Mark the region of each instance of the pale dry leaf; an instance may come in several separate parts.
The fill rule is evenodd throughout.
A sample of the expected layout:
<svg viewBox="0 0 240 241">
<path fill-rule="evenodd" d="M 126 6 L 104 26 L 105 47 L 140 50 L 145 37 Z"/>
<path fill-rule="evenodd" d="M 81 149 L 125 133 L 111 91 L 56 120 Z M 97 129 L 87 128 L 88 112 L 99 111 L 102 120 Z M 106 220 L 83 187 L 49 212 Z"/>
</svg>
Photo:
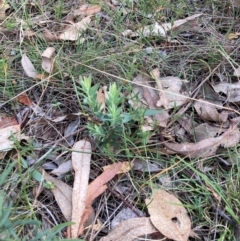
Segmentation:
<svg viewBox="0 0 240 241">
<path fill-rule="evenodd" d="M 214 126 L 207 123 L 202 123 L 204 124 L 201 124 L 196 127 L 191 131 L 193 133 L 191 133 L 194 137 L 195 141 L 197 142 L 210 138 L 216 137 L 216 136 L 221 134 L 225 132 L 227 130 L 220 127 Z"/>
<path fill-rule="evenodd" d="M 8 2 L 5 0 L 0 0 L 0 21 L 4 20 L 6 17 L 6 10 L 10 8 L 10 5 L 6 3 Z"/>
<path fill-rule="evenodd" d="M 121 162 L 121 167 L 119 171 L 116 173 L 119 174 L 126 173 L 130 171 L 133 165 L 133 164 L 127 161 L 123 162 Z M 115 164 L 111 164 L 111 165 L 104 166 L 103 169 L 105 171 L 109 169 L 112 169 Z"/>
<path fill-rule="evenodd" d="M 72 188 L 68 185 L 60 180 L 53 177 L 48 174 L 43 170 L 43 179 L 50 182 L 54 184 L 54 188 L 50 190 L 53 194 L 57 203 L 60 208 L 62 213 L 66 219 L 67 221 L 71 221 L 72 205 Z"/>
<path fill-rule="evenodd" d="M 91 21 L 91 17 L 89 16 L 84 18 L 79 22 L 72 24 L 72 26 L 68 27 L 61 35 L 60 33 L 59 39 L 64 40 L 76 41 L 77 40 L 80 38 L 82 32 L 86 30 L 88 25 L 89 25 Z"/>
<path fill-rule="evenodd" d="M 240 84 L 239 82 L 237 83 L 220 83 L 216 85 L 213 86 L 213 89 L 218 93 L 224 93 L 226 96 L 226 100 L 230 102 L 240 102 Z"/>
<path fill-rule="evenodd" d="M 177 31 L 175 30 L 182 31 L 190 31 L 188 30 L 195 31 L 199 31 L 200 29 L 200 24 L 198 23 L 198 19 L 202 14 L 203 13 L 199 14 L 196 14 L 183 19 L 176 20 L 173 24 L 171 23 L 166 23 L 160 24 L 156 22 L 156 23 L 149 25 L 139 29 L 135 32 L 125 32 L 121 33 L 127 35 L 133 37 L 139 36 L 143 36 L 142 35 L 146 37 L 151 36 L 159 36 L 166 37 L 168 31 Z"/>
<path fill-rule="evenodd" d="M 226 122 L 228 118 L 228 112 L 224 111 L 223 111 L 220 113 L 218 113 L 217 109 L 214 105 L 210 104 L 213 102 L 209 102 L 209 103 L 204 99 L 200 98 L 199 101 L 195 101 L 194 106 L 195 109 L 200 117 L 204 120 L 208 120 L 223 123 L 221 122 Z M 203 101 L 205 102 L 202 102 Z"/>
<path fill-rule="evenodd" d="M 100 110 L 105 110 L 106 104 L 106 98 L 104 89 L 108 88 L 105 86 L 104 87 L 100 87 L 98 91 L 97 92 L 97 101 L 100 105 Z"/>
<path fill-rule="evenodd" d="M 43 70 L 44 70 L 48 73 L 52 73 L 54 66 L 54 62 L 52 56 L 55 51 L 55 48 L 53 47 L 49 47 L 42 53 L 41 57 L 42 55 L 42 63 L 41 65 Z"/>
<path fill-rule="evenodd" d="M 85 4 L 80 7 L 80 8 L 73 11 L 73 15 L 76 17 L 77 16 L 87 16 L 95 14 L 100 12 L 101 10 L 101 6 L 99 5 L 95 5 Z"/>
<path fill-rule="evenodd" d="M 13 125 L 11 126 L 10 126 L 3 128 L 0 129 L 0 152 L 5 152 L 11 150 L 14 146 L 14 140 L 11 138 L 13 135 L 14 139 L 15 139 L 19 141 L 25 139 L 23 140 L 27 140 L 30 138 L 23 134 L 21 134 L 21 129 L 20 125 Z"/>
<path fill-rule="evenodd" d="M 152 224 L 149 218 L 141 217 L 142 218 L 137 218 L 129 219 L 125 221 L 122 222 L 118 225 L 106 236 L 100 239 L 100 241 L 127 241 L 132 241 L 136 240 L 137 237 L 158 232 L 158 231 Z"/>
<path fill-rule="evenodd" d="M 235 69 L 233 75 L 239 77 L 240 77 L 240 66 L 237 66 L 239 67 Z"/>
<path fill-rule="evenodd" d="M 184 96 L 181 92 L 183 82 L 187 82 L 186 80 L 182 80 L 177 77 L 171 76 L 164 77 L 160 77 L 160 73 L 158 69 L 157 68 L 153 70 L 152 69 L 151 74 L 152 76 L 155 80 L 160 91 L 159 92 L 160 100 L 158 100 L 157 105 L 159 107 L 163 106 L 166 109 L 174 108 L 179 106 L 183 104 L 186 100 L 188 98 Z"/>
<path fill-rule="evenodd" d="M 78 236 L 78 231 L 81 223 L 85 208 L 87 196 L 88 186 L 89 175 L 90 171 L 91 153 L 91 143 L 85 140 L 81 140 L 77 142 L 76 142 L 73 147 L 72 160 L 72 165 L 75 172 L 75 173 L 72 196 L 72 216 L 71 221 L 75 223 L 75 224 L 71 226 L 71 237 L 73 238 L 77 238 Z"/>
<path fill-rule="evenodd" d="M 153 69 L 151 72 L 150 71 L 151 76 L 155 79 L 159 90 L 160 90 L 159 94 L 160 98 L 160 100 L 158 100 L 156 105 L 159 107 L 162 106 L 166 109 L 168 109 L 168 102 L 169 102 L 167 97 L 164 91 L 164 89 L 160 80 L 159 81 L 160 77 L 160 72 L 158 68 Z M 158 103 L 160 102 L 161 104 Z"/>
<path fill-rule="evenodd" d="M 164 235 L 168 238 L 177 241 L 187 241 L 190 234 L 191 228 L 191 222 L 186 210 L 183 206 L 181 202 L 173 195 L 163 190 L 153 190 L 153 197 L 150 199 L 146 199 L 145 202 L 146 203 L 152 224 Z"/>
<path fill-rule="evenodd" d="M 209 138 L 196 143 L 164 143 L 165 146 L 172 151 L 181 155 L 190 157 L 191 158 L 195 158 L 200 157 L 202 158 L 211 156 L 215 154 L 218 147 L 221 145 L 225 147 L 232 147 L 238 143 L 240 139 L 240 133 L 236 125 L 232 126 L 224 133 L 221 136 L 213 138 Z"/>
<path fill-rule="evenodd" d="M 35 78 L 37 74 L 37 72 L 34 66 L 30 60 L 27 56 L 28 55 L 24 54 L 22 56 L 21 63 L 24 70 L 28 77 Z"/>
<path fill-rule="evenodd" d="M 133 162 L 133 166 L 132 168 L 133 170 L 137 170 L 143 172 L 159 172 L 161 170 L 160 166 L 156 163 L 152 163 L 148 161 L 150 160 L 145 160 L 135 159 Z"/>
<path fill-rule="evenodd" d="M 52 171 L 51 170 L 51 174 L 55 174 L 53 175 L 59 176 L 67 173 L 71 171 L 72 171 L 73 167 L 72 169 L 72 161 L 69 160 L 69 161 L 63 163 L 57 167 L 57 168 Z"/>
<path fill-rule="evenodd" d="M 135 212 L 128 207 L 127 208 L 123 208 L 113 219 L 111 222 L 111 226 L 112 230 L 114 228 L 122 222 L 126 220 L 127 220 L 139 217 L 136 213 L 136 212 L 143 217 L 144 217 L 143 211 L 142 213 L 139 209 L 134 208 Z"/>
<path fill-rule="evenodd" d="M 45 29 L 47 28 L 43 29 L 43 33 L 42 34 L 44 38 L 47 42 L 52 42 L 59 41 L 59 37 L 53 34 L 47 29 Z"/>
</svg>

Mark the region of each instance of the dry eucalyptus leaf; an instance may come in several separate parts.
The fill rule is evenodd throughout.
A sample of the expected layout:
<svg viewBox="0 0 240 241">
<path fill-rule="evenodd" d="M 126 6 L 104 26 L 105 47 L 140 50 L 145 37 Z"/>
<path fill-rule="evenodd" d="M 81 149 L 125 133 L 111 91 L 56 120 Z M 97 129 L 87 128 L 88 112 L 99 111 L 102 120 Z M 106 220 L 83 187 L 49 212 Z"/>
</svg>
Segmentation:
<svg viewBox="0 0 240 241">
<path fill-rule="evenodd" d="M 74 41 L 78 40 L 81 35 L 82 31 L 84 31 L 86 30 L 88 25 L 90 24 L 91 20 L 90 16 L 83 18 L 81 21 L 73 24 L 68 28 L 61 34 L 60 33 L 59 39 L 63 40 L 67 40 Z"/>
<path fill-rule="evenodd" d="M 61 211 L 68 222 L 69 221 L 71 220 L 72 206 L 72 188 L 65 183 L 53 177 L 48 174 L 43 170 L 43 176 L 44 180 L 49 181 L 54 184 L 54 188 L 50 190 L 53 194 L 57 203 L 61 210 Z"/>
<path fill-rule="evenodd" d="M 123 162 L 121 162 L 121 167 L 119 171 L 116 173 L 119 174 L 126 173 L 130 171 L 132 167 L 132 163 L 131 163 L 127 161 Z M 103 167 L 104 172 L 105 171 L 109 169 L 113 168 L 114 165 L 117 165 L 115 164 L 111 164 L 113 165 L 108 165 Z"/>
<path fill-rule="evenodd" d="M 95 14 L 100 12 L 101 10 L 101 6 L 97 5 L 93 5 L 86 4 L 82 5 L 79 9 L 74 10 L 73 14 L 75 17 L 78 16 L 87 16 Z"/>
<path fill-rule="evenodd" d="M 133 219 L 133 218 L 137 218 L 139 216 L 129 208 L 127 207 L 128 208 L 124 208 L 115 216 L 111 222 L 111 226 L 112 230 L 114 228 L 122 222 L 126 220 Z M 143 217 L 144 217 L 143 211 L 142 213 L 139 209 L 134 208 L 137 213 Z"/>
<path fill-rule="evenodd" d="M 160 96 L 160 100 L 158 100 L 157 105 L 158 107 L 162 106 L 166 109 L 174 108 L 179 106 L 183 104 L 186 100 L 187 99 L 181 92 L 183 82 L 186 82 L 186 80 L 182 80 L 177 77 L 171 76 L 164 77 L 160 77 L 159 70 L 155 69 L 151 71 L 151 74 L 155 80 L 160 91 L 159 96 Z"/>
<path fill-rule="evenodd" d="M 28 77 L 35 78 L 37 74 L 37 72 L 34 66 L 30 60 L 27 56 L 28 55 L 24 54 L 22 56 L 21 63 L 24 70 Z"/>
<path fill-rule="evenodd" d="M 53 47 L 48 47 L 43 53 L 41 56 L 42 56 L 42 66 L 43 70 L 44 70 L 48 73 L 52 73 L 52 71 L 54 67 L 54 62 L 52 58 L 53 53 L 55 52 L 55 48 Z"/>
<path fill-rule="evenodd" d="M 226 131 L 227 130 L 219 127 L 218 127 L 210 125 L 208 123 L 204 123 L 199 125 L 193 130 L 192 131 L 192 135 L 193 135 L 196 142 L 198 142 L 206 139 L 215 137 Z"/>
<path fill-rule="evenodd" d="M 155 163 L 152 163 L 147 160 L 145 160 L 135 159 L 133 163 L 133 170 L 137 170 L 143 172 L 159 172 L 161 169 L 159 165 Z"/>
<path fill-rule="evenodd" d="M 195 14 L 184 19 L 180 19 L 175 21 L 172 26 L 172 23 L 165 23 L 161 24 L 157 23 L 157 22 L 151 25 L 146 26 L 137 30 L 136 32 L 128 33 L 131 37 L 142 36 L 142 35 L 146 37 L 151 36 L 160 36 L 165 37 L 167 36 L 167 32 L 171 30 L 174 31 L 178 30 L 181 31 L 187 31 L 190 29 L 193 31 L 198 31 L 200 30 L 200 26 L 197 20 L 203 14 Z M 125 34 L 127 33 L 122 33 Z"/>
<path fill-rule="evenodd" d="M 132 241 L 136 240 L 136 238 L 140 236 L 158 232 L 158 231 L 152 224 L 149 218 L 148 218 L 140 217 L 142 218 L 137 218 L 129 219 L 125 221 L 122 222 L 118 225 L 106 236 L 100 239 L 100 241 Z"/>
<path fill-rule="evenodd" d="M 68 161 L 64 163 L 63 163 L 56 168 L 52 171 L 51 170 L 51 174 L 53 174 L 57 176 L 59 176 L 65 174 L 69 172 L 73 169 L 72 166 L 72 161 L 68 160 L 70 161 Z"/>
<path fill-rule="evenodd" d="M 23 139 L 27 140 L 30 138 L 23 134 L 21 134 L 21 129 L 20 125 L 12 125 L 14 126 L 10 126 L 3 128 L 0 129 L 0 157 L 2 158 L 6 151 L 7 151 L 11 150 L 14 146 L 14 140 L 10 137 L 12 136 L 17 140 L 19 141 Z"/>
<path fill-rule="evenodd" d="M 153 190 L 153 198 L 145 200 L 148 210 L 152 224 L 164 235 L 168 238 L 172 239 L 176 241 L 187 241 L 191 231 L 191 222 L 188 216 L 187 211 L 183 206 L 181 202 L 174 196 L 163 190 Z"/>
<path fill-rule="evenodd" d="M 79 226 L 78 232 L 78 236 L 82 234 L 84 226 L 84 224 L 88 219 L 88 218 L 91 213 L 92 206 L 91 208 L 91 206 L 93 201 L 107 189 L 106 183 L 112 179 L 117 173 L 121 167 L 121 163 L 117 163 L 111 166 L 113 167 L 105 171 L 99 176 L 90 184 L 89 184 L 87 192 L 87 198 L 85 204 L 85 208 L 84 213 L 83 213 L 81 222 Z"/>
<path fill-rule="evenodd" d="M 218 93 L 224 93 L 226 96 L 226 100 L 230 102 L 240 102 L 240 84 L 239 82 L 237 83 L 220 83 L 216 85 L 213 86 L 214 90 Z"/>
<path fill-rule="evenodd" d="M 71 226 L 71 237 L 73 238 L 77 238 L 78 236 L 79 227 L 81 223 L 85 208 L 88 188 L 89 175 L 90 171 L 91 153 L 91 143 L 85 140 L 81 140 L 77 142 L 76 142 L 73 147 L 72 160 L 72 165 L 75 172 L 75 173 L 72 196 L 72 216 L 71 221 L 75 223 L 75 224 Z"/>
<path fill-rule="evenodd" d="M 199 100 L 203 101 L 205 102 L 195 101 L 194 106 L 195 109 L 200 117 L 204 120 L 208 120 L 223 123 L 221 122 L 226 122 L 228 118 L 228 113 L 227 111 L 223 111 L 220 113 L 218 113 L 217 108 L 209 102 L 209 104 L 208 105 L 208 101 L 205 100 L 200 98 Z"/>
<path fill-rule="evenodd" d="M 164 145 L 169 149 L 174 152 L 184 156 L 187 156 L 191 158 L 195 158 L 200 157 L 202 158 L 211 156 L 215 154 L 218 147 L 221 145 L 225 147 L 232 147 L 238 143 L 240 139 L 240 133 L 236 125 L 235 126 L 231 126 L 227 131 L 220 136 L 215 138 L 209 138 L 196 143 L 165 143 Z"/>
<path fill-rule="evenodd" d="M 145 76 L 140 74 L 134 78 L 133 83 L 136 84 L 135 91 L 139 91 L 137 92 L 138 93 L 134 92 L 134 95 L 138 94 L 138 96 L 142 103 L 146 104 L 149 108 L 150 109 L 158 109 L 158 107 L 156 105 L 159 98 L 157 93 L 156 90 L 147 87 L 151 87 L 149 83 L 150 83 L 150 79 L 149 78 Z M 166 127 L 169 117 L 169 115 L 167 111 L 164 111 L 160 113 L 153 116 L 153 120 L 157 120 L 158 124 L 163 127 Z M 129 103 L 135 106 L 137 106 L 137 104 L 135 104 L 136 100 L 133 100 Z"/>
</svg>

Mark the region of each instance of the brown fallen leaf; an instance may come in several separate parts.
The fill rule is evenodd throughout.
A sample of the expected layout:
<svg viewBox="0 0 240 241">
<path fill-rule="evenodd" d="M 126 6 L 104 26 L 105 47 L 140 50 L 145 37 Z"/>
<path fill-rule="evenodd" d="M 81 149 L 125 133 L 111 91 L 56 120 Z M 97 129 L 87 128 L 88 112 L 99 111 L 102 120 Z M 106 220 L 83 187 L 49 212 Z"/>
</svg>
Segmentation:
<svg viewBox="0 0 240 241">
<path fill-rule="evenodd" d="M 106 236 L 100 239 L 100 241 L 132 241 L 136 240 L 137 237 L 149 234 L 158 232 L 158 230 L 154 227 L 149 218 L 148 218 L 140 217 L 142 218 L 137 218 L 129 219 L 125 221 L 122 222 L 118 225 Z"/>
<path fill-rule="evenodd" d="M 117 173 L 120 169 L 121 167 L 121 163 L 117 163 L 113 165 L 112 164 L 112 168 L 105 171 L 99 176 L 88 186 L 86 203 L 85 208 L 84 214 L 80 225 L 79 227 L 79 231 L 78 236 L 82 233 L 84 228 L 84 224 L 88 218 L 91 212 L 91 206 L 93 201 L 107 189 L 106 183 L 112 179 Z"/>
<path fill-rule="evenodd" d="M 88 25 L 89 25 L 91 21 L 91 17 L 89 16 L 84 18 L 79 22 L 75 23 L 74 23 L 64 31 L 63 32 L 63 33 L 59 35 L 59 39 L 63 40 L 67 40 L 74 41 L 78 40 L 81 35 L 82 32 L 86 30 Z"/>
<path fill-rule="evenodd" d="M 60 180 L 55 178 L 48 174 L 43 170 L 42 171 L 43 175 L 43 179 L 50 182 L 54 184 L 54 188 L 50 190 L 53 194 L 57 203 L 60 208 L 62 213 L 66 219 L 67 221 L 71 221 L 72 203 L 72 188 L 68 185 Z"/>
<path fill-rule="evenodd" d="M 51 74 L 53 70 L 54 66 L 54 62 L 52 56 L 55 51 L 55 48 L 53 47 L 49 47 L 42 53 L 41 57 L 42 55 L 42 65 L 41 65 L 44 71 L 45 70 L 47 73 Z"/>
<path fill-rule="evenodd" d="M 18 102 L 25 105 L 30 107 L 31 106 L 35 103 L 28 97 L 26 93 L 24 93 L 20 95 L 17 97 Z"/>
<path fill-rule="evenodd" d="M 181 155 L 186 156 L 190 158 L 195 158 L 200 157 L 202 158 L 211 156 L 215 154 L 218 147 L 221 145 L 224 147 L 232 147 L 238 143 L 240 139 L 240 133 L 238 127 L 237 129 L 237 125 L 233 125 L 224 133 L 220 136 L 215 138 L 209 138 L 196 143 L 164 143 L 165 146 L 172 151 Z"/>
<path fill-rule="evenodd" d="M 18 125 L 18 122 L 15 117 L 1 116 L 0 117 L 0 129 L 1 129 L 11 126 Z"/>
<path fill-rule="evenodd" d="M 91 143 L 85 140 L 81 140 L 81 141 L 76 142 L 73 147 L 72 160 L 72 165 L 75 172 L 74 182 L 72 196 L 72 214 L 71 221 L 75 223 L 75 224 L 71 226 L 71 238 L 77 238 L 78 236 L 79 228 L 81 223 L 83 223 L 82 220 L 83 217 L 86 204 L 87 195 L 88 189 L 88 185 L 90 169 L 91 155 Z"/>
<path fill-rule="evenodd" d="M 163 190 L 153 190 L 153 197 L 150 199 L 146 199 L 145 202 L 147 206 L 150 215 L 150 219 L 152 223 L 162 234 L 168 238 L 178 241 L 187 241 L 191 231 L 191 222 L 188 216 L 187 211 L 183 206 L 181 202 L 173 195 Z"/>
<path fill-rule="evenodd" d="M 160 98 L 157 103 L 156 105 L 159 107 L 164 106 L 165 109 L 168 109 L 177 107 L 181 105 L 186 101 L 187 97 L 184 96 L 181 92 L 183 82 L 186 82 L 186 80 L 182 80 L 177 77 L 171 76 L 164 77 L 160 77 L 160 73 L 158 69 L 155 69 L 151 71 L 152 78 L 153 77 L 154 78 L 160 91 L 159 94 Z"/>
<path fill-rule="evenodd" d="M 43 34 L 44 39 L 48 42 L 53 42 L 61 40 L 59 38 L 59 37 L 53 34 L 47 29 L 45 28 L 43 31 L 42 36 Z"/>
<path fill-rule="evenodd" d="M 147 87 L 150 87 L 150 79 L 140 74 L 140 75 L 134 78 L 133 83 L 137 86 L 133 93 L 134 93 L 134 95 L 138 94 L 140 100 L 151 109 L 158 109 L 158 107 L 156 105 L 158 101 L 159 98 L 157 92 L 153 89 Z M 153 116 L 153 119 L 157 120 L 158 124 L 163 127 L 166 127 L 169 117 L 169 115 L 167 111 L 164 111 L 160 113 Z M 140 104 L 135 104 L 136 101 L 132 101 L 129 103 L 133 106 L 137 106 Z"/>
<path fill-rule="evenodd" d="M 223 111 L 220 113 L 218 113 L 217 108 L 209 102 L 210 104 L 207 103 L 207 101 L 201 98 L 200 97 L 199 101 L 195 101 L 194 106 L 195 109 L 200 117 L 204 120 L 208 120 L 223 123 L 221 122 L 226 122 L 228 118 L 228 113 L 227 111 Z"/>
<path fill-rule="evenodd" d="M 34 66 L 30 60 L 27 56 L 28 55 L 24 54 L 22 56 L 21 63 L 24 70 L 28 77 L 35 78 L 37 74 L 37 72 Z"/>
<path fill-rule="evenodd" d="M 78 16 L 87 16 L 95 14 L 100 12 L 101 10 L 101 6 L 97 5 L 93 5 L 86 4 L 82 5 L 79 9 L 74 10 L 73 14 L 75 17 Z"/>
</svg>

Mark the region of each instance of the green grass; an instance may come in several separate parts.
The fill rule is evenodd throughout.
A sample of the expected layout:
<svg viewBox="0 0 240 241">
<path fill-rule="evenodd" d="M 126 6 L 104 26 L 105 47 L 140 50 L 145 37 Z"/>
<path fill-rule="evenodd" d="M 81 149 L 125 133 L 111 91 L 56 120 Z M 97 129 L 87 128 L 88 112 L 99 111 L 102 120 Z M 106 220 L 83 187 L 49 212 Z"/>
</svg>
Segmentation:
<svg viewBox="0 0 240 241">
<path fill-rule="evenodd" d="M 164 188 L 174 194 L 183 202 L 190 215 L 194 231 L 200 236 L 200 240 L 236 240 L 236 227 L 239 223 L 240 208 L 239 197 L 240 170 L 238 146 L 230 150 L 222 149 L 216 156 L 229 161 L 230 165 L 226 166 L 216 157 L 205 159 L 191 160 L 175 155 L 164 154 L 158 137 L 165 131 L 156 125 L 152 132 L 142 132 L 141 127 L 144 121 L 145 108 L 134 110 L 127 102 L 133 87 L 130 83 L 135 76 L 141 73 L 147 75 L 154 68 L 159 67 L 161 76 L 176 76 L 187 80 L 194 85 L 197 85 L 208 76 L 215 67 L 220 64 L 218 72 L 212 73 L 210 80 L 214 81 L 219 73 L 236 81 L 238 79 L 232 76 L 232 67 L 240 63 L 240 56 L 233 42 L 224 39 L 230 32 L 239 32 L 237 18 L 239 13 L 226 3 L 219 1 L 189 1 L 185 0 L 177 1 L 153 0 L 126 1 L 122 8 L 113 10 L 110 6 L 98 1 L 89 1 L 94 4 L 102 4 L 103 17 L 93 15 L 90 27 L 83 33 L 84 43 L 66 41 L 48 42 L 42 37 L 42 29 L 46 28 L 57 34 L 66 26 L 66 18 L 72 7 L 68 1 L 58 0 L 43 5 L 36 3 L 32 6 L 24 1 L 11 3 L 12 8 L 8 17 L 0 26 L 7 32 L 1 35 L 0 58 L 0 115 L 14 116 L 25 109 L 17 100 L 17 96 L 27 90 L 27 95 L 50 116 L 60 116 L 78 112 L 82 113 L 80 127 L 86 127 L 85 131 L 74 136 L 74 140 L 89 138 L 94 145 L 92 171 L 100 174 L 102 166 L 118 161 L 131 161 L 135 158 L 155 162 L 162 168 L 159 175 L 149 172 L 143 173 L 131 171 L 123 182 L 135 196 L 132 204 L 146 212 L 144 200 L 150 194 L 149 189 L 154 186 L 162 188 L 161 177 L 167 175 L 171 180 L 171 185 Z M 47 151 L 52 150 L 41 162 L 52 162 L 52 156 L 63 156 L 63 162 L 70 158 L 71 146 L 58 145 L 51 149 L 52 145 L 41 147 L 49 142 L 53 143 L 63 136 L 64 131 L 70 122 L 69 118 L 58 124 L 50 121 L 40 122 L 41 118 L 30 111 L 29 117 L 33 117 L 22 131 L 33 138 L 29 143 L 16 141 L 14 150 L 8 153 L 4 159 L 0 160 L 0 190 L 0 240 L 62 240 L 67 225 L 50 191 L 45 190 L 36 200 L 32 191 L 38 184 L 32 173 L 39 165 L 30 165 L 30 159 L 39 160 Z M 157 22 L 172 22 L 200 12 L 204 13 L 203 31 L 199 32 L 186 31 L 182 33 L 174 32 L 169 33 L 169 37 L 179 42 L 170 43 L 163 37 L 147 37 L 143 36 L 132 38 L 124 37 L 120 34 L 127 29 L 135 31 L 139 28 Z M 26 76 L 21 65 L 21 56 L 25 52 L 38 72 L 43 73 L 41 65 L 41 54 L 49 45 L 55 48 L 55 64 L 54 81 L 34 80 Z M 93 205 L 100 220 L 104 223 L 113 212 L 111 208 L 106 212 L 105 205 L 119 205 L 122 201 L 107 191 L 103 200 L 99 197 Z M 101 112 L 95 103 L 97 86 L 114 86 L 116 95 L 107 106 L 107 114 Z M 184 114 L 194 122 L 203 123 L 190 107 Z M 35 37 L 21 39 L 20 30 L 30 30 L 36 33 Z M 91 87 L 83 89 L 82 78 L 90 76 L 92 92 L 87 92 Z M 45 22 L 44 14 L 50 11 L 50 20 L 43 23 L 36 22 L 34 17 L 41 16 Z M 179 116 L 177 107 L 171 113 L 171 120 L 175 123 Z M 72 172 L 62 179 L 72 185 Z M 44 225 L 44 219 L 48 220 L 48 229 Z M 147 53 L 146 48 L 151 48 L 152 53 Z M 125 9 L 132 10 L 125 15 Z M 99 232 L 98 238 L 105 234 Z M 156 12 L 157 7 L 164 9 Z M 190 237 L 189 241 L 198 240 Z M 88 240 L 89 236 L 81 238 Z M 124 118 L 129 119 L 124 123 Z"/>
</svg>

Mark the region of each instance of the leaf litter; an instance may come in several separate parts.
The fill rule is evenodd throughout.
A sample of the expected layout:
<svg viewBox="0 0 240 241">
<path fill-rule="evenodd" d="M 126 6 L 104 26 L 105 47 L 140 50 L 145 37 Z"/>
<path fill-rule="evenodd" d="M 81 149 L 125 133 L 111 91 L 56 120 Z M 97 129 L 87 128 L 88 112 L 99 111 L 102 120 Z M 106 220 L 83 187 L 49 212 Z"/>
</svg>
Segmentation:
<svg viewBox="0 0 240 241">
<path fill-rule="evenodd" d="M 220 83 L 213 78 L 211 82 L 212 89 L 218 94 L 205 97 L 205 91 L 197 91 L 186 79 L 182 60 L 177 64 L 178 78 L 175 71 L 162 70 L 162 61 L 160 68 L 156 59 L 152 71 L 141 70 L 141 74 L 136 74 L 132 82 L 132 93 L 128 94 L 128 102 L 134 109 L 143 108 L 153 112 L 161 110 L 162 112 L 146 116 L 141 128 L 149 135 L 146 139 L 148 145 L 160 146 L 159 148 L 167 148 L 169 152 L 162 152 L 163 155 L 176 153 L 182 156 L 192 158 L 205 158 L 215 155 L 218 149 L 236 146 L 239 142 L 239 132 L 238 128 L 240 122 L 236 116 L 239 104 L 239 88 L 237 80 L 239 76 L 239 67 L 234 68 L 233 78 L 235 82 L 227 83 L 227 76 L 219 77 Z M 87 222 L 91 226 L 96 218 L 92 205 L 93 201 L 107 189 L 106 183 L 115 176 L 119 177 L 130 177 L 133 171 L 139 175 L 143 173 L 161 172 L 164 168 L 162 164 L 146 160 L 121 161 L 121 163 L 108 165 L 106 170 L 90 184 L 88 184 L 90 177 L 90 160 L 87 156 L 88 164 L 82 167 L 86 172 L 76 169 L 80 159 L 86 159 L 81 150 L 78 154 L 82 154 L 74 164 L 66 157 L 67 162 L 61 164 L 50 173 L 60 177 L 75 169 L 75 178 L 74 185 L 79 192 L 73 192 L 73 188 L 43 171 L 44 179 L 54 184 L 52 191 L 59 206 L 66 220 L 73 220 L 76 224 L 72 225 L 69 237 L 77 237 L 82 234 Z M 111 232 L 107 231 L 108 235 L 100 240 L 131 240 L 142 235 L 150 238 L 149 234 L 160 231 L 167 237 L 176 240 L 186 240 L 189 233 L 190 220 L 182 218 L 178 213 L 188 213 L 184 208 L 179 211 L 182 204 L 172 194 L 160 191 L 161 195 L 153 196 L 148 206 L 155 210 L 149 218 L 135 218 L 131 220 L 124 221 L 116 226 Z M 35 38 L 45 39 L 47 43 L 52 42 L 51 46 L 64 42 L 71 45 L 84 42 L 86 31 L 90 25 L 94 25 L 99 21 L 93 20 L 95 13 L 101 22 L 109 23 L 114 20 L 98 5 L 83 4 L 70 11 L 63 21 L 70 25 L 59 31 L 50 17 L 38 16 L 40 20 L 33 19 L 34 26 L 42 29 L 37 33 L 27 29 L 21 30 L 22 35 L 21 41 L 31 40 Z M 167 59 L 173 52 L 170 48 L 177 52 L 178 48 L 184 50 L 185 44 L 171 36 L 186 36 L 193 39 L 198 32 L 206 31 L 208 23 L 201 20 L 205 17 L 201 13 L 178 19 L 170 23 L 163 18 L 157 22 L 153 22 L 153 16 L 158 12 L 169 11 L 160 5 L 154 14 L 140 13 L 153 24 L 144 27 L 132 26 L 134 30 L 127 29 L 121 34 L 128 37 L 135 37 L 131 41 L 143 37 L 151 41 L 153 36 L 162 37 L 165 41 L 163 45 L 158 43 L 148 48 L 148 57 L 158 48 L 163 49 L 161 56 Z M 76 111 L 77 108 L 68 110 L 56 115 L 48 115 L 44 105 L 40 106 L 36 105 L 27 91 L 17 97 L 18 102 L 34 112 L 31 117 L 39 123 L 44 119 L 52 125 L 59 131 L 61 138 L 65 138 L 69 145 L 77 145 L 74 134 L 86 118 Z M 29 55 L 23 53 L 21 61 L 22 68 L 28 77 L 41 82 L 46 78 L 48 82 L 55 82 L 52 89 L 56 90 L 59 83 L 58 79 L 51 77 L 56 63 L 53 56 L 55 47 L 48 47 L 38 59 L 42 58 L 42 70 L 48 74 L 42 73 L 36 70 Z M 5 128 L 9 127 L 6 137 L 0 136 L 0 142 L 9 144 L 10 136 L 15 136 L 18 140 L 22 139 L 19 124 L 14 122 L 8 125 L 4 124 L 1 128 L 1 133 L 5 134 Z M 127 18 L 130 13 L 135 11 L 135 0 L 132 9 L 123 2 L 112 1 L 106 4 L 114 11 L 119 11 Z M 96 101 L 101 105 L 103 113 L 105 109 L 106 93 L 106 86 L 99 88 Z M 172 180 L 169 174 L 159 176 L 158 180 L 162 183 L 162 187 L 172 190 L 173 186 L 169 185 Z M 175 116 L 175 108 L 181 109 L 188 105 L 192 100 L 194 109 L 186 108 L 184 116 Z M 233 34 L 226 36 L 232 43 L 238 39 L 239 32 L 231 30 Z M 186 123 L 186 118 L 191 119 L 193 111 L 196 116 L 192 124 Z M 5 12 L 9 6 L 0 12 L 1 21 L 6 18 Z M 218 194 L 208 185 L 210 192 L 221 201 Z M 102 231 L 104 226 L 100 221 L 95 230 Z M 82 118 L 74 121 L 68 117 L 72 114 Z M 69 76 L 64 73 L 63 78 L 67 87 Z M 186 228 L 184 235 L 181 228 L 186 221 Z M 80 185 L 78 175 L 85 177 Z M 164 185 L 164 180 L 159 177 L 166 177 L 168 184 Z M 103 41 L 107 41 L 109 36 L 101 36 Z M 172 226 L 170 231 L 163 228 L 168 225 Z M 9 150 L 14 147 L 13 141 L 9 145 Z M 109 50 L 118 53 L 118 48 Z M 45 97 L 45 88 L 40 95 Z M 156 153 L 156 149 L 151 149 L 150 153 Z M 160 206 L 165 208 L 166 212 L 160 210 Z M 91 121 L 91 117 L 87 117 L 87 122 Z M 194 91 L 202 94 L 193 95 Z M 74 210 L 79 210 L 74 217 Z M 78 202 L 79 198 L 81 203 L 78 207 Z M 155 218 L 157 222 L 156 227 L 154 223 Z M 157 228 L 160 222 L 164 223 Z M 186 86 L 190 88 L 185 92 Z M 232 6 L 236 6 L 236 0 Z M 69 10 L 63 10 L 65 14 Z M 150 206 L 156 202 L 156 206 Z M 105 163 L 100 166 L 106 167 Z M 144 50 L 140 47 L 138 51 Z M 60 155 L 66 154 L 62 151 Z M 68 53 L 73 49 L 69 48 Z M 64 125 L 64 128 L 57 128 Z M 89 153 L 93 152 L 89 148 Z M 232 114 L 235 118 L 231 119 Z"/>
</svg>

